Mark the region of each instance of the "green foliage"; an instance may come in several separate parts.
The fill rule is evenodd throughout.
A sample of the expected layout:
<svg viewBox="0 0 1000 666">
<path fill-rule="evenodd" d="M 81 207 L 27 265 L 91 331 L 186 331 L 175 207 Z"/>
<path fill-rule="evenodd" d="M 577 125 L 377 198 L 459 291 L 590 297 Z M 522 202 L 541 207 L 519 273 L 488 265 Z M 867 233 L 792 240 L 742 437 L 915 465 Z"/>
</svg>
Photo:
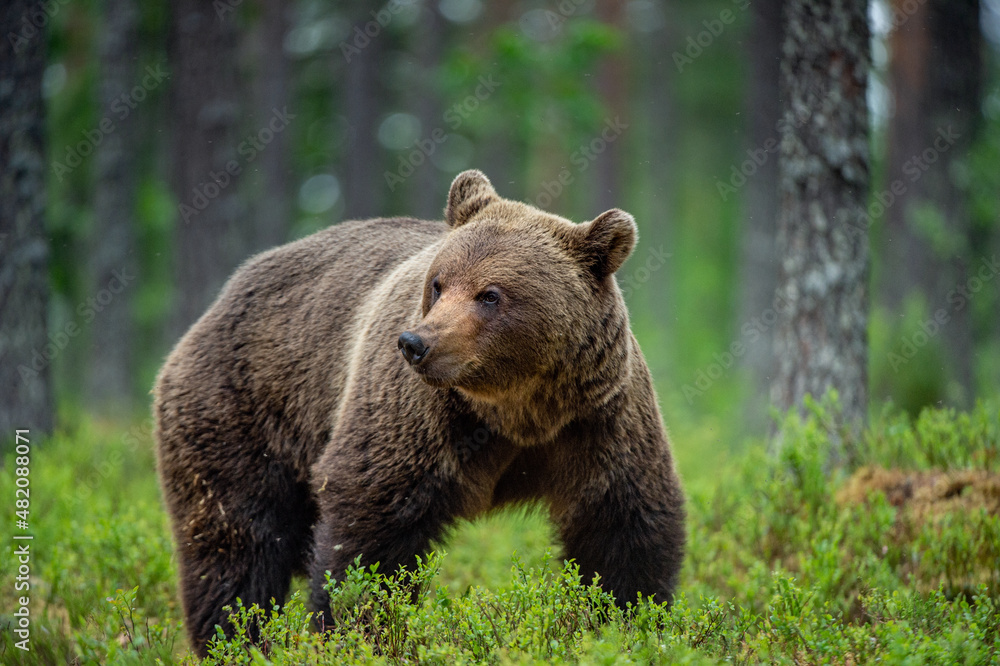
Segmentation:
<svg viewBox="0 0 1000 666">
<path fill-rule="evenodd" d="M 137 201 L 136 232 L 137 248 L 141 254 L 138 263 L 141 267 L 143 279 L 138 282 L 133 309 L 136 327 L 140 334 L 136 336 L 136 343 L 140 348 L 137 356 L 144 361 L 138 373 L 139 377 L 138 385 L 144 387 L 152 386 L 162 358 L 158 353 L 163 343 L 162 336 L 163 322 L 167 321 L 173 302 L 172 268 L 169 261 L 173 255 L 173 225 L 175 210 L 173 198 L 163 182 L 156 179 L 148 179 L 140 184 L 136 197 Z"/>
<path fill-rule="evenodd" d="M 1000 472 L 1000 407 L 996 400 L 979 402 L 971 412 L 960 412 L 952 408 L 925 409 L 915 420 L 906 414 L 895 413 L 888 405 L 877 418 L 864 439 L 858 443 L 855 453 L 857 464 L 918 469 L 938 468 L 948 470 L 972 468 Z"/>
<path fill-rule="evenodd" d="M 501 138 L 511 156 L 517 159 L 516 169 L 521 175 L 513 192 L 501 183 L 502 195 L 533 201 L 552 211 L 584 219 L 594 214 L 585 184 L 594 171 L 580 162 L 581 148 L 600 136 L 605 124 L 617 114 L 602 101 L 591 77 L 579 74 L 598 70 L 603 56 L 623 52 L 625 39 L 618 29 L 587 16 L 575 14 L 575 4 L 573 13 L 553 15 L 536 28 L 543 35 L 533 35 L 518 24 L 503 25 L 491 33 L 479 51 L 460 46 L 448 52 L 439 75 L 442 98 L 450 105 L 461 102 L 476 91 L 483 77 L 496 82 L 499 86 L 469 113 L 447 117 L 449 129 L 469 138 L 476 145 L 489 145 Z M 561 174 L 577 185 L 568 187 L 553 196 L 536 200 L 545 183 L 555 182 Z M 537 90 L 545 90 L 547 95 L 539 96 Z M 487 162 L 487 155 L 476 156 Z"/>
<path fill-rule="evenodd" d="M 61 420 L 81 425 L 32 446 L 30 457 L 30 515 L 27 533 L 31 535 L 30 590 L 16 592 L 12 584 L 0 589 L 0 613 L 12 612 L 17 596 L 26 595 L 30 597 L 32 653 L 26 655 L 14 647 L 10 632 L 3 632 L 0 653 L 2 663 L 67 663 L 76 658 L 82 663 L 134 662 L 137 654 L 169 657 L 175 647 L 181 648 L 175 572 L 169 528 L 159 498 L 148 428 L 137 427 L 127 432 L 69 416 Z M 0 580 L 13 581 L 17 565 L 14 556 L 0 557 Z M 13 474 L 0 474 L 0 494 L 7 499 L 15 497 Z M 2 532 L 6 542 L 12 544 L 13 517 L 9 513 Z M 6 458 L 3 469 L 11 469 L 14 460 Z M 0 623 L 6 625 L 10 617 L 4 616 Z"/>
<path fill-rule="evenodd" d="M 927 409 L 916 418 L 887 408 L 861 437 L 833 429 L 830 404 L 813 404 L 808 419 L 787 418 L 780 446 L 774 453 L 757 444 L 710 482 L 689 483 L 689 549 L 679 593 L 671 606 L 642 599 L 621 610 L 595 581 L 582 580 L 576 566 L 551 556 L 552 530 L 538 509 L 507 512 L 459 526 L 436 549 L 415 571 L 384 572 L 358 560 L 342 579 L 328 583 L 332 604 L 330 624 L 317 633 L 302 592 L 263 608 L 234 605 L 232 637 L 212 642 L 208 664 L 458 664 L 839 663 L 988 664 L 1000 660 L 1000 517 L 987 496 L 980 507 L 972 485 L 921 503 L 919 491 L 901 498 L 874 481 L 885 476 L 919 487 L 923 479 L 984 478 L 996 483 L 1000 465 L 1000 404 L 982 403 L 969 413 Z M 182 629 L 167 522 L 158 500 L 147 428 L 139 426 L 127 434 L 84 422 L 32 451 L 32 654 L 15 649 L 9 631 L 0 640 L 0 660 L 7 663 L 193 663 Z M 15 607 L 13 588 L 0 589 L 3 613 Z M 0 576 L 13 580 L 13 558 L 2 558 Z M 13 496 L 13 480 L 0 477 L 0 495 Z M 829 468 L 831 446 L 842 452 L 840 467 Z"/>
<path fill-rule="evenodd" d="M 929 339 L 921 332 L 920 325 L 929 320 L 928 307 L 921 297 L 915 295 L 907 299 L 902 313 L 891 313 L 882 308 L 876 308 L 871 316 L 869 328 L 870 348 L 870 375 L 869 382 L 873 396 L 878 399 L 886 399 L 891 395 L 899 406 L 915 416 L 924 405 L 937 403 L 945 399 L 947 377 L 942 339 Z M 915 337 L 919 341 L 927 341 L 919 350 L 913 342 Z"/>
</svg>

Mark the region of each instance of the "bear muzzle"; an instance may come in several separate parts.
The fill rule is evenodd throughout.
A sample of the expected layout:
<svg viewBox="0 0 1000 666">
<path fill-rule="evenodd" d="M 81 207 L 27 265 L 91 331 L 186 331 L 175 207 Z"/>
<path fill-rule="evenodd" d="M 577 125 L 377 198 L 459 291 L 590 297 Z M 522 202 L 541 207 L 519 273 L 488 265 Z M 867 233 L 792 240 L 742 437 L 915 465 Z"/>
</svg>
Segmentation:
<svg viewBox="0 0 1000 666">
<path fill-rule="evenodd" d="M 398 348 L 410 366 L 417 366 L 426 358 L 429 347 L 420 336 L 410 331 L 407 331 L 400 334 L 397 343 Z"/>
<path fill-rule="evenodd" d="M 397 347 L 409 366 L 423 381 L 432 386 L 442 388 L 457 385 L 468 371 L 470 365 L 456 350 L 450 340 L 441 340 L 440 335 L 431 331 L 423 332 L 419 329 L 402 333 L 397 340 Z"/>
</svg>

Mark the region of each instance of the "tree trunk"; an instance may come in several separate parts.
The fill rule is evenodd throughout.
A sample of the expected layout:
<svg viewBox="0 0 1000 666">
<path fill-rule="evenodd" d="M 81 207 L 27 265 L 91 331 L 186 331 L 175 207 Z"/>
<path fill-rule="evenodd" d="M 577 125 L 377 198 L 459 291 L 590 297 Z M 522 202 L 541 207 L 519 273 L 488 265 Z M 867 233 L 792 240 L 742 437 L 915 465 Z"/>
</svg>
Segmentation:
<svg viewBox="0 0 1000 666">
<path fill-rule="evenodd" d="M 378 93 L 380 89 L 380 59 L 383 52 L 383 41 L 390 37 L 383 31 L 376 36 L 358 53 L 352 55 L 346 65 L 346 79 L 343 83 L 345 99 L 348 137 L 343 161 L 345 208 L 345 219 L 364 219 L 384 213 L 384 198 L 388 190 L 382 168 L 382 149 L 376 138 L 381 107 Z M 363 26 L 372 19 L 368 12 L 371 7 L 366 3 L 352 3 L 352 25 Z M 338 50 L 335 57 L 342 57 Z M 434 168 L 425 164 L 422 168 Z"/>
<path fill-rule="evenodd" d="M 416 49 L 421 75 L 420 83 L 412 87 L 408 94 L 415 97 L 413 107 L 421 123 L 421 139 L 427 139 L 435 129 L 443 128 L 446 133 L 449 128 L 443 124 L 443 111 L 434 78 L 440 69 L 446 31 L 445 19 L 441 16 L 436 3 L 430 3 L 421 9 L 421 24 L 415 32 Z M 436 219 L 442 216 L 443 203 L 447 198 L 447 184 L 455 174 L 450 174 L 443 178 L 437 168 L 431 163 L 426 163 L 417 168 L 414 174 L 414 187 L 409 188 L 413 195 L 412 206 L 407 206 L 408 214 L 427 219 Z"/>
<path fill-rule="evenodd" d="M 515 165 L 521 163 L 523 157 L 519 151 L 520 145 L 515 132 L 506 133 L 500 130 L 493 130 L 477 144 L 474 154 L 475 163 L 480 164 L 482 169 L 503 196 L 513 197 L 519 187 L 524 191 L 523 173 L 516 177 Z M 490 37 L 507 24 L 519 7 L 511 3 L 501 2 L 487 2 L 475 41 L 469 46 L 473 50 L 478 49 L 485 50 L 491 48 L 489 44 Z"/>
<path fill-rule="evenodd" d="M 676 70 L 672 58 L 678 42 L 677 22 L 670 20 L 676 8 L 673 1 L 630 8 L 624 17 L 625 37 L 632 53 L 628 65 L 633 81 L 625 105 L 633 110 L 621 119 L 630 125 L 616 141 L 630 144 L 630 161 L 639 167 L 630 177 L 619 181 L 622 197 L 609 207 L 624 207 L 636 217 L 640 233 L 640 245 L 627 265 L 617 275 L 618 283 L 633 313 L 634 323 L 656 332 L 655 344 L 664 349 L 676 349 L 675 310 L 672 273 L 676 267 L 673 259 L 677 236 L 674 221 L 678 135 L 674 85 Z M 661 366 L 653 369 L 655 375 L 673 359 L 664 357 L 659 360 Z M 598 202 L 593 201 L 593 210 L 601 209 Z"/>
<path fill-rule="evenodd" d="M 778 220 L 777 246 L 781 264 L 778 292 L 781 303 L 776 330 L 777 373 L 771 387 L 772 401 L 781 409 L 802 408 L 807 393 L 820 399 L 829 388 L 838 391 L 844 421 L 856 428 L 863 423 L 867 407 L 868 221 L 865 211 L 869 185 L 869 129 L 866 96 L 870 60 L 867 4 L 866 0 L 789 0 L 786 4 L 781 69 L 783 119 L 779 169 L 781 208 Z"/>
<path fill-rule="evenodd" d="M 888 130 L 889 140 L 886 183 L 881 189 L 880 206 L 885 206 L 885 249 L 880 291 L 886 307 L 899 313 L 909 293 L 921 293 L 931 313 L 942 308 L 949 312 L 947 343 L 943 347 L 951 375 L 960 389 L 952 394 L 960 404 L 970 405 L 973 391 L 971 308 L 950 309 L 947 294 L 967 278 L 971 224 L 963 190 L 955 180 L 956 166 L 966 158 L 978 120 L 982 78 L 978 0 L 934 0 L 912 4 L 897 0 L 892 3 L 895 16 L 908 17 L 892 33 L 889 77 L 895 108 Z"/>
<path fill-rule="evenodd" d="M 97 148 L 96 163 L 97 176 L 94 229 L 89 256 L 90 293 L 99 294 L 106 289 L 113 296 L 93 322 L 90 333 L 90 351 L 88 359 L 86 399 L 91 407 L 106 414 L 121 416 L 128 414 L 132 401 L 133 354 L 134 332 L 132 309 L 134 285 L 120 282 L 138 271 L 135 255 L 134 232 L 137 181 L 136 132 L 137 123 L 132 113 L 120 119 L 122 105 L 119 98 L 133 89 L 136 83 L 138 9 L 133 0 L 103 0 L 102 5 L 103 28 L 99 35 L 100 79 L 100 115 L 115 123 L 114 130 L 108 133 Z"/>
<path fill-rule="evenodd" d="M 291 133 L 287 131 L 275 132 L 271 142 L 258 158 L 261 177 L 261 185 L 254 202 L 256 223 L 250 249 L 253 253 L 286 242 L 291 226 L 293 198 L 293 176 L 290 161 Z M 289 60 L 284 48 L 284 41 L 289 28 L 289 4 L 284 0 L 262 0 L 258 39 L 256 100 L 257 114 L 254 128 L 265 127 L 276 110 L 281 111 L 290 105 L 289 82 L 291 78 Z"/>
<path fill-rule="evenodd" d="M 628 74 L 627 49 L 621 48 L 613 52 L 605 54 L 598 70 L 597 77 L 598 92 L 612 121 L 619 116 L 624 123 L 631 123 L 628 100 Z M 596 190 L 593 210 L 599 212 L 623 205 L 624 162 L 621 157 L 624 151 L 623 136 L 614 141 L 607 142 L 605 150 L 597 156 L 595 166 Z M 596 5 L 597 17 L 607 25 L 625 33 L 625 3 L 621 0 L 605 0 Z"/>
<path fill-rule="evenodd" d="M 41 94 L 41 83 L 45 67 L 46 35 L 27 20 L 36 5 L 25 0 L 7 0 L 0 9 L 0 441 L 5 449 L 14 442 L 14 429 L 30 429 L 33 435 L 51 432 L 53 425 L 53 403 L 50 376 L 50 362 L 58 353 L 57 341 L 48 338 L 47 315 L 49 297 L 48 276 L 48 246 L 44 227 L 46 160 L 44 133 L 45 111 Z"/>
<path fill-rule="evenodd" d="M 244 239 L 251 234 L 237 226 L 245 216 L 238 193 L 240 173 L 248 167 L 250 154 L 259 155 L 260 141 L 242 143 L 236 132 L 239 126 L 240 110 L 235 64 L 236 18 L 231 12 L 219 17 L 212 4 L 199 0 L 177 0 L 171 3 L 171 29 L 169 51 L 173 81 L 172 98 L 172 153 L 173 187 L 179 206 L 175 260 L 177 299 L 173 332 L 180 334 L 198 318 L 215 297 L 246 247 Z M 238 144 L 244 147 L 237 153 Z"/>
<path fill-rule="evenodd" d="M 783 32 L 782 19 L 783 0 L 761 0 L 750 5 L 752 22 L 748 42 L 750 74 L 746 105 L 749 119 L 748 136 L 749 150 L 765 159 L 747 181 L 742 213 L 743 221 L 740 329 L 735 333 L 742 337 L 744 325 L 750 324 L 758 337 L 746 341 L 745 363 L 751 377 L 751 389 L 747 397 L 746 421 L 753 429 L 764 429 L 766 425 L 767 405 L 766 387 L 774 374 L 773 326 L 753 325 L 773 307 L 778 280 L 778 264 L 775 250 L 778 210 L 778 121 L 781 117 L 780 64 Z"/>
</svg>

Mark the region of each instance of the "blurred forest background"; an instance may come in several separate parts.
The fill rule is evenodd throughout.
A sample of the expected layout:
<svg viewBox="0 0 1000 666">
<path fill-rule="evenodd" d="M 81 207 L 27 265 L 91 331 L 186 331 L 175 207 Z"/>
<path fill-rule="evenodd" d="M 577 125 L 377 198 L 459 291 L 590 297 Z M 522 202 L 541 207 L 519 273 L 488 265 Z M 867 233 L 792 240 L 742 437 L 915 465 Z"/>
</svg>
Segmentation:
<svg viewBox="0 0 1000 666">
<path fill-rule="evenodd" d="M 47 258 L 48 323 L 14 359 L 7 345 L 0 394 L 10 394 L 11 383 L 51 377 L 58 407 L 121 419 L 146 410 L 153 378 L 169 347 L 208 305 L 236 265 L 251 254 L 346 219 L 394 215 L 440 218 L 450 180 L 464 168 L 480 168 L 502 194 L 583 222 L 614 206 L 636 215 L 641 243 L 618 277 L 677 444 L 683 472 L 709 470 L 747 435 L 767 432 L 779 258 L 776 245 L 782 0 L 611 0 L 322 2 L 318 0 L 176 0 L 165 4 L 130 0 L 52 0 L 31 6 L 3 36 L 16 49 L 41 50 L 46 157 L 44 228 L 32 250 Z M 880 0 L 870 4 L 872 68 L 868 94 L 872 150 L 869 400 L 875 412 L 888 399 L 913 414 L 928 404 L 967 407 L 1000 387 L 1000 281 L 990 263 L 1000 250 L 1000 0 Z M 0 235 L 0 279 L 13 263 L 14 236 Z M 6 333 L 19 313 L 13 300 L 0 305 Z M 46 427 L 40 419 L 10 427 Z"/>
</svg>

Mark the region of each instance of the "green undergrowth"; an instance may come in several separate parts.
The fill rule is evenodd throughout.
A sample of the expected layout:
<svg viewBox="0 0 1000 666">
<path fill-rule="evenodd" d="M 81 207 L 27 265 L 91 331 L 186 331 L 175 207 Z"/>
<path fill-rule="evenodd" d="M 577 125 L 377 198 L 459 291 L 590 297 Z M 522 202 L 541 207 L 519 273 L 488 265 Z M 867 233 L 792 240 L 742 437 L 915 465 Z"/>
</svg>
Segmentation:
<svg viewBox="0 0 1000 666">
<path fill-rule="evenodd" d="M 830 408 L 812 404 L 809 419 L 787 419 L 777 451 L 751 442 L 711 479 L 689 484 L 689 546 L 678 594 L 671 606 L 644 598 L 620 611 L 610 596 L 559 558 L 554 532 L 539 507 L 500 513 L 457 527 L 415 571 L 392 572 L 361 564 L 330 585 L 334 612 L 325 633 L 313 630 L 301 579 L 290 598 L 267 609 L 235 607 L 233 638 L 212 643 L 209 664 L 473 664 L 820 663 L 999 664 L 1000 658 L 1000 405 L 995 400 L 969 411 L 927 410 L 914 419 L 887 408 L 860 438 L 834 427 Z M 140 426 L 129 432 L 79 418 L 76 426 L 31 450 L 30 653 L 15 648 L 17 593 L 13 586 L 18 567 L 12 555 L 0 559 L 0 663 L 194 663 L 183 632 L 167 519 L 161 506 L 148 432 Z M 14 498 L 13 456 L 7 456 L 0 482 L 0 496 Z M 12 544 L 13 509 L 0 536 Z M 254 646 L 247 636 L 259 625 L 262 640 Z"/>
</svg>

